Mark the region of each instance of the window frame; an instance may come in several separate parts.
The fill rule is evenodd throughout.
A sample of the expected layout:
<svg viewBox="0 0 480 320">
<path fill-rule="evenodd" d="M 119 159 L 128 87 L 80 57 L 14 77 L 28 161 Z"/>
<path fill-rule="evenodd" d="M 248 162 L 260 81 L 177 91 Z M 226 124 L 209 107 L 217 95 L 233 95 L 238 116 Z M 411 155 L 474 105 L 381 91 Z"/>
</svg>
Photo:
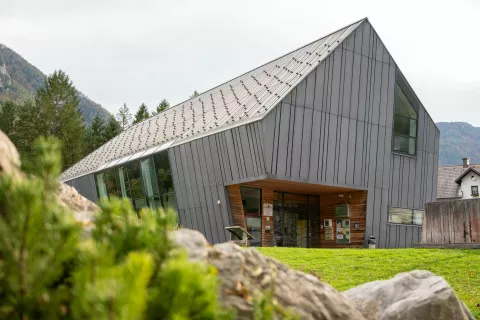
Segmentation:
<svg viewBox="0 0 480 320">
<path fill-rule="evenodd" d="M 240 189 L 240 195 L 242 202 L 242 209 L 245 221 L 245 226 L 248 232 L 247 220 L 247 216 L 246 218 L 245 213 L 243 201 L 243 197 L 241 191 L 241 189 L 247 189 L 259 191 L 260 197 L 259 196 L 260 208 L 259 214 L 260 224 L 260 240 L 259 238 L 260 243 L 258 247 L 262 247 L 263 245 L 263 234 L 264 230 L 263 217 L 263 190 L 260 188 L 251 187 L 245 186 L 241 186 Z M 251 243 L 249 239 L 249 247 Z M 270 231 L 273 232 L 273 230 Z"/>
<path fill-rule="evenodd" d="M 478 189 L 478 185 L 474 185 L 476 186 L 471 186 L 471 196 L 476 197 L 480 196 L 479 195 Z M 474 193 L 474 188 L 476 188 L 476 193 Z"/>
<path fill-rule="evenodd" d="M 417 157 L 419 125 L 419 107 L 418 103 L 414 102 L 415 97 L 412 97 L 411 88 L 409 88 L 405 79 L 401 74 L 397 73 L 395 85 L 394 99 L 394 103 L 392 132 L 392 136 L 391 140 L 392 144 L 392 153 L 407 156 L 413 157 Z M 409 135 L 399 134 L 395 133 L 395 118 L 398 116 L 407 119 L 416 121 L 415 132 L 415 138 Z M 418 118 L 414 119 L 397 113 L 397 107 L 396 98 L 398 93 L 396 92 L 399 88 L 415 112 Z M 415 143 L 414 153 L 413 154 L 394 149 L 396 136 L 397 136 L 409 139 L 414 139 Z"/>
<path fill-rule="evenodd" d="M 425 210 L 419 209 L 406 208 L 389 206 L 388 208 L 387 223 L 387 224 L 394 225 L 399 225 L 415 227 L 422 227 L 425 215 Z M 390 217 L 392 208 L 393 209 L 409 210 L 411 214 L 411 223 L 402 223 L 390 222 Z M 422 224 L 415 224 L 414 221 L 415 221 L 414 216 L 415 212 L 422 212 Z"/>
</svg>

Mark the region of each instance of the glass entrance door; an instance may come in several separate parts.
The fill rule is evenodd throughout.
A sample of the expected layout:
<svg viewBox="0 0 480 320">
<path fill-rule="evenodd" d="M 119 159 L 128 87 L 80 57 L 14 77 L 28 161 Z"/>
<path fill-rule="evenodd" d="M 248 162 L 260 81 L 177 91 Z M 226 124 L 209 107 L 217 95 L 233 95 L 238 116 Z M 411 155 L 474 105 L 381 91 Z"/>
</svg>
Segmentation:
<svg viewBox="0 0 480 320">
<path fill-rule="evenodd" d="M 274 192 L 274 240 L 276 246 L 289 247 L 302 247 L 306 248 L 311 246 L 312 240 L 315 244 L 315 239 L 318 227 L 319 216 L 319 212 L 318 208 L 319 200 L 318 196 L 313 196 L 278 192 Z"/>
</svg>

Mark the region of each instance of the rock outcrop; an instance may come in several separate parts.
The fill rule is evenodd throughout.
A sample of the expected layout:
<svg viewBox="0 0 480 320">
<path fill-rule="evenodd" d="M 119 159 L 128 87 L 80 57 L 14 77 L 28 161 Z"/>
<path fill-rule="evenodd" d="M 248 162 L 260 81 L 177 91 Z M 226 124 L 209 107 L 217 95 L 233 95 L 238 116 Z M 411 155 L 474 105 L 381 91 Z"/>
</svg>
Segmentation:
<svg viewBox="0 0 480 320">
<path fill-rule="evenodd" d="M 14 145 L 8 137 L 0 130 L 0 172 L 4 172 L 9 175 L 16 177 L 20 176 L 20 160 L 18 152 Z"/>
<path fill-rule="evenodd" d="M 364 316 L 367 320 L 382 319 L 434 319 L 438 320 L 457 319 L 474 319 L 467 307 L 459 300 L 451 286 L 441 277 L 427 271 L 414 270 L 414 271 L 398 274 L 391 279 L 387 280 L 370 282 L 344 292 L 345 296 L 356 305 L 356 307 Z"/>
<path fill-rule="evenodd" d="M 273 288 L 274 292 L 273 297 L 279 305 L 291 310 L 303 319 L 366 319 L 370 320 L 431 319 L 474 319 L 469 310 L 458 298 L 453 290 L 443 278 L 426 271 L 414 271 L 399 274 L 389 280 L 371 282 L 341 293 L 311 275 L 292 270 L 272 258 L 263 255 L 253 248 L 242 248 L 232 243 L 224 243 L 211 246 L 200 232 L 181 228 L 171 235 L 174 243 L 187 250 L 189 257 L 192 261 L 209 263 L 216 267 L 222 286 L 221 298 L 224 305 L 236 309 L 240 319 L 251 319 L 253 310 L 252 298 Z"/>
<path fill-rule="evenodd" d="M 274 292 L 273 297 L 279 305 L 299 315 L 301 319 L 364 319 L 361 313 L 339 292 L 329 285 L 320 281 L 316 277 L 290 269 L 274 259 L 265 256 L 253 248 L 242 248 L 233 243 L 224 243 L 210 246 L 201 232 L 185 229 L 179 229 L 172 234 L 173 241 L 182 247 L 186 249 L 191 260 L 199 262 L 204 261 L 215 266 L 222 284 L 221 292 L 224 305 L 228 307 L 232 307 L 237 310 L 239 319 L 252 319 L 253 305 L 252 300 L 256 295 L 264 293 L 273 287 Z"/>
</svg>

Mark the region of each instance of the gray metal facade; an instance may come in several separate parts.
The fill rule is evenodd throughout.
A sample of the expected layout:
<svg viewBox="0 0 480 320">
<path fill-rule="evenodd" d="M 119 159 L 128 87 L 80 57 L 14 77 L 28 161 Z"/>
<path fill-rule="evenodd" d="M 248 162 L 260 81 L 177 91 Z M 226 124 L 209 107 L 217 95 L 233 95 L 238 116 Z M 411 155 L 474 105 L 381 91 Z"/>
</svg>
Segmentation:
<svg viewBox="0 0 480 320">
<path fill-rule="evenodd" d="M 416 96 L 415 98 L 418 116 L 418 132 L 416 157 L 393 153 L 392 144 L 394 109 L 394 99 L 396 80 L 401 74 L 397 66 L 368 21 L 363 20 L 325 57 L 295 85 L 283 99 L 257 120 L 200 136 L 175 142 L 169 150 L 169 155 L 177 198 L 180 220 L 182 226 L 200 230 L 211 243 L 226 241 L 227 237 L 224 227 L 232 224 L 226 185 L 268 177 L 367 190 L 366 237 L 372 235 L 377 238 L 379 247 L 408 247 L 421 240 L 421 227 L 387 224 L 389 206 L 423 210 L 424 203 L 433 201 L 436 196 L 439 143 L 440 132 Z"/>
<path fill-rule="evenodd" d="M 242 179 L 257 177 L 266 174 L 265 168 L 263 138 L 263 128 L 261 122 L 255 122 L 195 140 L 169 149 L 169 154 L 176 193 L 180 222 L 182 226 L 199 230 L 204 234 L 210 242 L 215 243 L 226 241 L 228 237 L 225 227 L 233 224 L 225 186 L 233 183 Z"/>
<path fill-rule="evenodd" d="M 67 184 L 73 187 L 83 195 L 83 196 L 91 201 L 96 203 L 98 201 L 98 197 L 97 193 L 96 186 L 93 174 L 87 174 L 87 175 L 68 181 L 64 182 Z"/>
<path fill-rule="evenodd" d="M 369 23 L 364 23 L 310 75 L 296 87 L 295 91 L 264 119 L 267 172 L 279 178 L 363 189 L 368 191 L 367 207 L 366 236 L 375 235 L 379 247 L 408 247 L 421 240 L 421 228 L 414 226 L 387 224 L 389 206 L 422 210 L 425 202 L 435 201 L 440 132 L 417 98 L 418 108 L 418 128 L 417 153 L 416 157 L 392 153 L 392 139 L 396 75 L 400 71 Z"/>
</svg>

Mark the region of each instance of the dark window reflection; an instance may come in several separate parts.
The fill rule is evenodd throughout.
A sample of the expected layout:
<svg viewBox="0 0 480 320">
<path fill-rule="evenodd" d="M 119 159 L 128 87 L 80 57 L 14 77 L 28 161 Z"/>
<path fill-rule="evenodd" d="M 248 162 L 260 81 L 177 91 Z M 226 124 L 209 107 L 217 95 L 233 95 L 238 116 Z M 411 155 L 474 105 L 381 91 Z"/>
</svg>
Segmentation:
<svg viewBox="0 0 480 320">
<path fill-rule="evenodd" d="M 95 175 L 97 191 L 100 197 L 113 196 L 117 196 L 129 199 L 136 210 L 149 206 L 153 209 L 170 207 L 176 210 L 177 206 L 173 183 L 168 156 L 168 153 L 165 151 L 142 159 L 129 162 L 119 167 L 110 168 Z"/>
<path fill-rule="evenodd" d="M 255 239 L 250 240 L 249 246 L 261 246 L 262 235 L 261 206 L 261 189 L 258 189 L 241 187 L 240 189 L 247 230 Z"/>
</svg>

